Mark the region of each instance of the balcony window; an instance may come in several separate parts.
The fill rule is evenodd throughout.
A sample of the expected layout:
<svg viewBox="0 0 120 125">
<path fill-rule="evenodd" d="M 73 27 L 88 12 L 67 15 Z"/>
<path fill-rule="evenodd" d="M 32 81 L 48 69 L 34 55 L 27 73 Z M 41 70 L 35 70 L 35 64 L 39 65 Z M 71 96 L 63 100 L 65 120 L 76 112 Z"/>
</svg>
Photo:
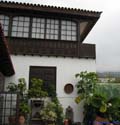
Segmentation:
<svg viewBox="0 0 120 125">
<path fill-rule="evenodd" d="M 32 25 L 32 38 L 42 38 L 43 39 L 44 38 L 45 30 L 45 19 L 43 18 L 33 18 Z"/>
<path fill-rule="evenodd" d="M 71 21 L 62 20 L 61 23 L 61 40 L 65 40 L 76 41 L 77 37 L 77 34 L 76 23 Z"/>
<path fill-rule="evenodd" d="M 46 22 L 47 23 L 46 26 L 46 39 L 58 39 L 59 29 L 59 21 L 54 19 L 47 19 Z"/>
<path fill-rule="evenodd" d="M 9 17 L 4 15 L 0 15 L 0 22 L 2 25 L 2 26 L 4 33 L 5 36 L 8 36 L 8 32 L 9 22 Z"/>
<path fill-rule="evenodd" d="M 12 29 L 12 36 L 15 37 L 28 37 L 29 33 L 29 28 L 30 18 L 29 17 L 25 17 L 19 16 L 20 17 L 15 17 L 13 18 Z"/>
</svg>

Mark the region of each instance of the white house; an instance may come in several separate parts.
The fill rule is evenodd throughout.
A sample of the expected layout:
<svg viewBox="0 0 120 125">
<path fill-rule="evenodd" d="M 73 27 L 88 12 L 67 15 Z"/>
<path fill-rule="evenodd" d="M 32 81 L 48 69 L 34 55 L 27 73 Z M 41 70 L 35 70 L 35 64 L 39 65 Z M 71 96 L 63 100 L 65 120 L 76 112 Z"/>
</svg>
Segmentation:
<svg viewBox="0 0 120 125">
<path fill-rule="evenodd" d="M 5 87 L 10 82 L 17 82 L 18 78 L 25 78 L 28 84 L 27 85 L 29 88 L 30 78 L 35 77 L 43 79 L 45 87 L 53 84 L 56 88 L 57 96 L 63 106 L 65 111 L 68 106 L 72 107 L 74 115 L 74 122 L 82 122 L 83 116 L 83 108 L 81 108 L 81 105 L 77 105 L 74 100 L 77 95 L 75 84 L 77 83 L 77 79 L 75 78 L 75 74 L 86 70 L 90 72 L 92 71 L 96 71 L 96 63 L 95 44 L 84 44 L 83 42 L 86 37 L 96 23 L 100 16 L 101 12 L 90 11 L 70 8 L 57 7 L 25 3 L 5 2 L 0 0 L 0 21 L 3 27 L 6 38 L 7 39 L 11 58 L 15 72 L 10 73 L 11 76 L 5 76 Z"/>
</svg>

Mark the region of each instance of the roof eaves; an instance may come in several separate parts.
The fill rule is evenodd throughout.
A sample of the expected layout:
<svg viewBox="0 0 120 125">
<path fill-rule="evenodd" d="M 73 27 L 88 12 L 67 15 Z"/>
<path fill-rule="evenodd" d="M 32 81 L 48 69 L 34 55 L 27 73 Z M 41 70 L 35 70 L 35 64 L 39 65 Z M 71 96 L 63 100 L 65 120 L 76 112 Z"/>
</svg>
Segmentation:
<svg viewBox="0 0 120 125">
<path fill-rule="evenodd" d="M 49 12 L 54 12 L 52 11 L 58 12 L 62 12 L 66 11 L 66 13 L 77 14 L 83 16 L 81 15 L 86 16 L 90 16 L 99 17 L 102 12 L 95 11 L 91 11 L 82 9 L 71 8 L 63 7 L 52 6 L 46 5 L 35 4 L 29 3 L 16 2 L 12 1 L 2 1 L 4 0 L 0 1 L 1 5 L 1 6 L 5 4 L 6 5 L 7 3 L 7 7 L 11 8 L 13 6 L 11 5 L 15 5 L 13 7 L 21 9 L 23 9 L 23 8 L 28 10 L 31 9 L 36 10 L 40 10 L 40 12 L 42 8 L 42 11 L 48 10 L 47 11 L 49 10 Z"/>
</svg>

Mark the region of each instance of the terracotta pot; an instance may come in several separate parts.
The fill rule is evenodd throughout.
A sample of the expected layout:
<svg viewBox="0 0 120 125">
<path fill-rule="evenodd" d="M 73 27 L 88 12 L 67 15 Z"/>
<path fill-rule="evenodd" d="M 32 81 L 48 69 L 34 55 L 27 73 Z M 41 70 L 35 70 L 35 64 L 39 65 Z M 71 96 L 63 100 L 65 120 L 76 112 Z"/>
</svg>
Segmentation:
<svg viewBox="0 0 120 125">
<path fill-rule="evenodd" d="M 20 115 L 18 121 L 19 125 L 24 125 L 25 121 L 25 117 L 22 115 Z"/>
<path fill-rule="evenodd" d="M 9 124 L 10 124 L 14 125 L 16 122 L 16 117 L 14 116 L 9 116 L 8 119 L 9 120 Z"/>
<path fill-rule="evenodd" d="M 99 117 L 101 116 L 96 116 L 96 118 L 94 122 L 93 121 L 93 125 L 105 125 L 103 124 L 107 125 L 110 125 L 110 123 L 108 119 L 107 118 Z"/>
</svg>

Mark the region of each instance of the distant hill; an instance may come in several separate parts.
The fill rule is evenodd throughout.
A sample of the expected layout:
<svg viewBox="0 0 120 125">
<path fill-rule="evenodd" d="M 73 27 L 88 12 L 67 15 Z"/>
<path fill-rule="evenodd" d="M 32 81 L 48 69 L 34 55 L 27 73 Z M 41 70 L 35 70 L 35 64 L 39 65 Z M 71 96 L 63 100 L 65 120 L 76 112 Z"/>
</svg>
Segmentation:
<svg viewBox="0 0 120 125">
<path fill-rule="evenodd" d="M 120 78 L 120 72 L 97 72 L 98 77 L 101 78 L 111 77 L 112 78 Z"/>
</svg>

